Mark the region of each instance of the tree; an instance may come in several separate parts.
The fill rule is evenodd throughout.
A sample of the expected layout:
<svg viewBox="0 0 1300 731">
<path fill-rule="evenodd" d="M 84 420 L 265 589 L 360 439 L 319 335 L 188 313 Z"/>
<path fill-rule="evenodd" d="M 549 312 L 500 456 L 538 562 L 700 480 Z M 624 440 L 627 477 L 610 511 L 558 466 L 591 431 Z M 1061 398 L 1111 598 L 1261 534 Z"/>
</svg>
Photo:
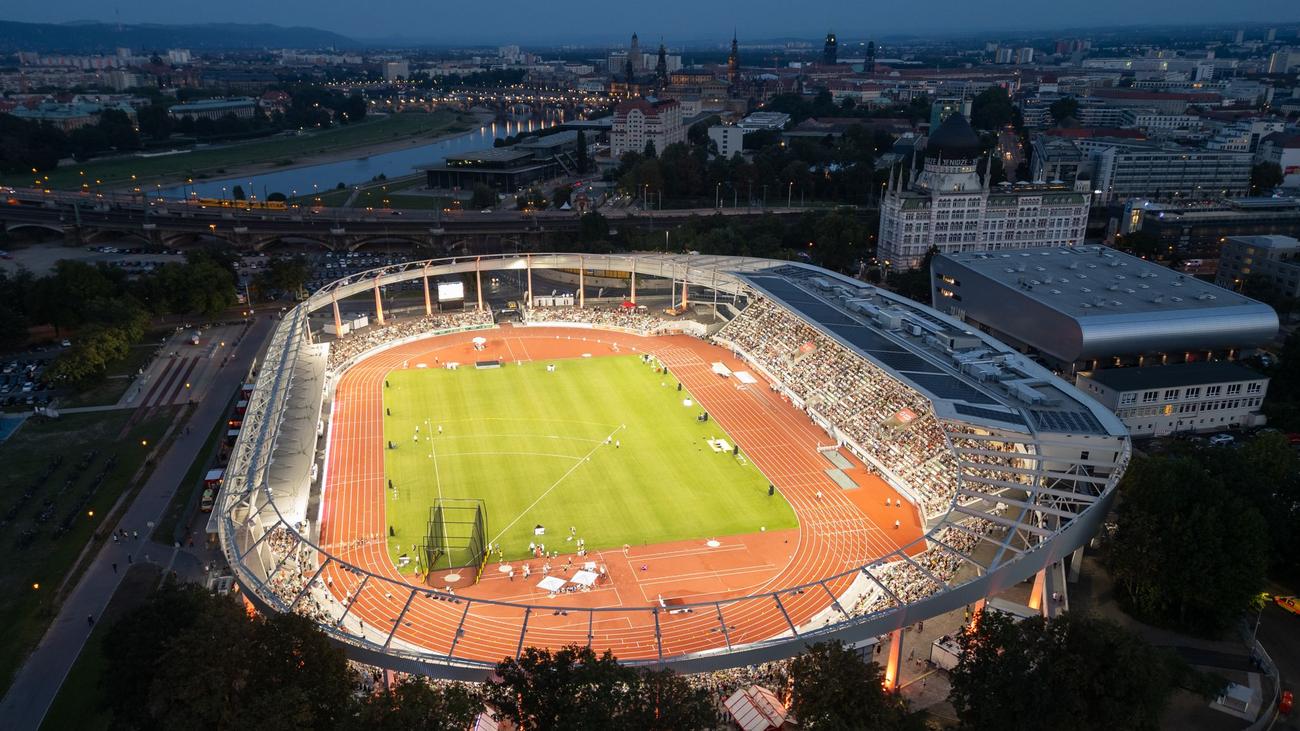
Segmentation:
<svg viewBox="0 0 1300 731">
<path fill-rule="evenodd" d="M 573 187 L 566 185 L 555 187 L 552 193 L 551 206 L 558 210 L 570 202 Z"/>
<path fill-rule="evenodd" d="M 656 157 L 656 147 L 653 139 L 647 140 L 642 154 L 644 158 L 652 159 Z"/>
<path fill-rule="evenodd" d="M 629 686 L 627 709 L 615 721 L 615 727 L 653 731 L 672 731 L 707 728 L 712 727 L 715 716 L 714 706 L 708 692 L 703 688 L 692 686 L 688 680 L 670 670 L 651 671 L 641 670 L 636 672 L 633 682 Z"/>
<path fill-rule="evenodd" d="M 311 276 L 311 269 L 305 258 L 298 256 L 293 257 L 275 257 L 270 260 L 265 270 L 259 274 L 258 281 L 259 288 L 264 292 L 271 290 L 278 290 L 288 293 L 296 298 L 301 298 L 306 295 L 303 290 L 305 284 Z"/>
<path fill-rule="evenodd" d="M 607 651 L 598 657 L 590 647 L 568 646 L 554 652 L 545 649 L 527 648 L 516 658 L 508 658 L 497 664 L 495 676 L 484 684 L 484 697 L 505 717 L 521 728 L 563 729 L 605 731 L 624 707 L 626 687 L 634 672 L 622 665 Z"/>
<path fill-rule="evenodd" d="M 889 286 L 897 293 L 918 302 L 927 303 L 931 300 L 931 281 L 930 266 L 933 259 L 939 252 L 937 246 L 931 246 L 927 251 L 918 267 L 913 269 L 891 275 Z"/>
<path fill-rule="evenodd" d="M 237 184 L 232 187 L 231 193 L 232 199 L 238 201 L 242 201 L 246 200 L 246 195 L 244 190 L 241 185 Z"/>
<path fill-rule="evenodd" d="M 840 642 L 814 644 L 791 661 L 790 673 L 793 678 L 791 709 L 801 728 L 822 729 L 870 728 L 884 731 L 922 727 L 909 717 L 906 701 L 885 691 L 883 670 Z"/>
<path fill-rule="evenodd" d="M 498 201 L 497 194 L 491 187 L 482 184 L 478 184 L 473 187 L 470 203 L 471 209 L 487 209 L 495 207 Z"/>
<path fill-rule="evenodd" d="M 616 728 L 632 728 L 650 731 L 670 731 L 707 728 L 715 717 L 707 691 L 693 687 L 670 671 L 650 672 L 621 665 L 609 651 L 598 656 L 591 648 L 571 645 L 554 651 L 529 647 L 517 658 L 508 658 L 497 664 L 495 675 L 483 685 L 485 700 L 517 727 L 532 729 L 568 729 L 574 731 L 605 731 Z"/>
<path fill-rule="evenodd" d="M 333 646 L 312 621 L 295 614 L 250 615 L 238 601 L 226 596 L 213 595 L 197 585 L 167 585 L 149 603 L 125 616 L 108 631 L 105 641 L 104 695 L 114 713 L 115 724 L 123 728 L 232 728 L 247 724 L 260 725 L 273 716 L 293 728 L 334 728 L 351 708 L 354 680 L 342 650 Z"/>
<path fill-rule="evenodd" d="M 356 729 L 403 729 L 429 731 L 463 731 L 471 726 L 477 714 L 483 710 L 482 694 L 476 686 L 460 683 L 432 685 L 424 677 L 408 676 L 391 688 L 383 688 L 361 700 L 358 713 L 345 727 Z"/>
<path fill-rule="evenodd" d="M 1000 86 L 992 86 L 979 94 L 972 100 L 971 124 L 978 129 L 991 130 L 1001 129 L 1011 122 L 1014 116 L 1014 106 L 1006 90 Z"/>
<path fill-rule="evenodd" d="M 581 242 L 588 244 L 604 240 L 608 237 L 609 233 L 608 221 L 602 214 L 594 210 L 590 210 L 582 215 L 579 221 L 579 232 L 578 237 Z"/>
<path fill-rule="evenodd" d="M 1248 502 L 1228 491 L 1219 475 L 1212 475 L 1189 457 L 1135 457 L 1121 481 L 1117 529 L 1107 554 L 1119 601 L 1140 620 L 1188 631 L 1211 634 L 1221 631 L 1242 613 L 1263 587 L 1268 551 L 1268 525 Z"/>
<path fill-rule="evenodd" d="M 1281 167 L 1276 163 L 1266 161 L 1255 164 L 1251 170 L 1251 194 L 1266 195 L 1283 182 L 1284 176 Z"/>
<path fill-rule="evenodd" d="M 1057 126 L 1061 126 L 1067 119 L 1074 118 L 1078 114 L 1079 102 L 1073 97 L 1062 97 L 1052 103 L 1049 107 L 1049 112 Z"/>
<path fill-rule="evenodd" d="M 1110 621 L 1068 612 L 1049 621 L 1039 617 L 1019 621 L 1002 612 L 984 611 L 957 636 L 961 651 L 957 665 L 950 674 L 952 689 L 949 697 L 964 728 L 979 729 L 1079 731 L 1156 729 L 1171 693 L 1189 671 L 1176 657 L 1151 647 L 1129 632 Z"/>
<path fill-rule="evenodd" d="M 548 204 L 548 199 L 540 189 L 536 187 L 531 187 L 522 194 L 516 196 L 516 204 L 518 209 L 523 210 L 541 210 L 546 208 Z"/>
</svg>

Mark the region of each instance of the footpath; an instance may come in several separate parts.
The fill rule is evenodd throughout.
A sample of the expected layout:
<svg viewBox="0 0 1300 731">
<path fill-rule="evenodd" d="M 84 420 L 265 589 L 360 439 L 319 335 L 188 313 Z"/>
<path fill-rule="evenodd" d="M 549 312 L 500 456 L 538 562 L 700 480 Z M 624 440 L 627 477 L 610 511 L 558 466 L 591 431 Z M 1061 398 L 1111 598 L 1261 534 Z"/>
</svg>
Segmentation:
<svg viewBox="0 0 1300 731">
<path fill-rule="evenodd" d="M 199 399 L 189 420 L 190 430 L 179 432 L 169 449 L 159 458 L 155 469 L 116 526 L 132 537 L 103 545 L 65 601 L 43 638 L 24 664 L 0 705 L 3 728 L 34 731 L 39 728 L 49 708 L 90 634 L 91 622 L 102 614 L 130 565 L 137 562 L 169 563 L 173 551 L 161 549 L 149 541 L 150 527 L 161 519 L 182 479 L 203 448 L 211 426 L 222 416 L 230 395 L 237 389 L 277 320 L 272 315 L 259 316 L 233 353 L 230 362 L 212 376 L 206 397 Z"/>
</svg>

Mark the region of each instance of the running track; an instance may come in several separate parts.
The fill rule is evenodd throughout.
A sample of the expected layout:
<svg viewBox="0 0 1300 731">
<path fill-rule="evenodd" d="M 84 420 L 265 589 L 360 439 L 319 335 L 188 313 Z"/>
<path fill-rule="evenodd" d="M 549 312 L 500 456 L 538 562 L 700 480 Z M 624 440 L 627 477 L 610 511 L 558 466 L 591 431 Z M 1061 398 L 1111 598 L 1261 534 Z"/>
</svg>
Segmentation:
<svg viewBox="0 0 1300 731">
<path fill-rule="evenodd" d="M 763 640 L 790 631 L 782 606 L 796 627 L 830 605 L 833 596 L 816 586 L 795 594 L 780 589 L 839 574 L 915 540 L 922 533 L 914 509 L 880 509 L 880 503 L 895 493 L 877 478 L 858 478 L 858 490 L 843 492 L 824 472 L 830 465 L 815 449 L 827 436 L 762 381 L 739 390 L 735 379 L 723 379 L 711 372 L 710 363 L 721 360 L 734 370 L 748 369 L 725 351 L 688 335 L 648 338 L 605 331 L 546 327 L 467 332 L 419 341 L 375 354 L 347 371 L 338 384 L 333 410 L 322 512 L 321 543 L 335 556 L 388 580 L 408 584 L 390 560 L 386 540 L 382 386 L 386 372 L 408 365 L 500 357 L 514 362 L 571 357 L 650 352 L 659 358 L 787 498 L 799 518 L 799 530 L 724 538 L 725 550 L 708 551 L 698 541 L 637 548 L 629 559 L 616 550 L 596 557 L 609 565 L 610 583 L 591 592 L 549 599 L 523 582 L 507 582 L 489 566 L 481 583 L 460 593 L 464 597 L 532 604 L 534 609 L 487 602 L 449 602 L 418 593 L 403 613 L 409 592 L 380 579 L 363 577 L 331 561 L 320 576 L 336 599 L 367 626 L 386 633 L 402 617 L 392 642 L 459 658 L 492 662 L 517 653 L 521 645 L 555 648 L 567 644 L 589 644 L 628 660 L 654 660 L 660 653 L 655 641 L 655 614 L 645 611 L 658 593 L 673 597 L 672 584 L 689 585 L 688 602 L 722 600 L 720 611 L 706 606 L 681 614 L 657 613 L 664 657 Z M 486 351 L 474 354 L 469 339 L 484 334 L 490 339 Z M 834 595 L 844 592 L 850 580 L 827 582 Z M 891 521 L 905 514 L 903 530 L 894 529 Z M 701 585 L 718 587 L 711 595 L 698 591 Z M 653 562 L 648 575 L 636 567 Z"/>
</svg>

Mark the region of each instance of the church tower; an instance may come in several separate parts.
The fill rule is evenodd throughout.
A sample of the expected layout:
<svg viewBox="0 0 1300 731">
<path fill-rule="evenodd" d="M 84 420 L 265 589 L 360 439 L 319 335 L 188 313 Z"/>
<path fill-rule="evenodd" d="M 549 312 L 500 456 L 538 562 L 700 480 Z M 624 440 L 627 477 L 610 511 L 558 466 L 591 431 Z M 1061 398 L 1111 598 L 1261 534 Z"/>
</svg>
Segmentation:
<svg viewBox="0 0 1300 731">
<path fill-rule="evenodd" d="M 633 33 L 628 54 L 628 59 L 631 63 L 633 70 L 638 71 L 642 70 L 643 64 L 643 60 L 639 45 L 638 35 Z"/>
<path fill-rule="evenodd" d="M 826 37 L 823 51 L 822 64 L 826 66 L 833 66 L 837 64 L 837 40 L 834 32 L 829 32 Z"/>
<path fill-rule="evenodd" d="M 666 53 L 666 49 L 661 39 L 661 42 L 658 51 L 658 57 L 655 70 L 656 76 L 660 84 L 667 83 L 668 74 Z"/>
<path fill-rule="evenodd" d="M 727 77 L 729 83 L 734 84 L 739 80 L 740 63 L 739 58 L 737 34 L 733 29 L 733 38 L 731 43 L 731 47 L 727 62 Z"/>
</svg>

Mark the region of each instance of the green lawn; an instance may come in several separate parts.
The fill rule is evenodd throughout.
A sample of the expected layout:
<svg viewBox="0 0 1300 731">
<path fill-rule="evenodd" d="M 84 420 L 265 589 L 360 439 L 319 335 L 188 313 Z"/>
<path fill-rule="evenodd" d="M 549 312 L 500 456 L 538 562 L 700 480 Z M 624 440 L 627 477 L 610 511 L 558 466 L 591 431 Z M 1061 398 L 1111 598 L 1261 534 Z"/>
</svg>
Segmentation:
<svg viewBox="0 0 1300 731">
<path fill-rule="evenodd" d="M 637 356 L 558 360 L 556 372 L 547 372 L 542 361 L 488 370 L 409 369 L 390 373 L 384 401 L 391 414 L 385 421 L 385 437 L 398 447 L 386 451 L 386 472 L 396 489 L 388 493 L 388 517 L 397 535 L 389 541 L 394 558 L 426 538 L 430 508 L 438 497 L 483 499 L 487 510 L 488 538 L 502 543 L 507 558 L 525 558 L 535 525 L 545 525 L 547 550 L 574 551 L 574 544 L 565 540 L 572 525 L 590 550 L 729 535 L 794 527 L 798 524 L 790 506 L 782 498 L 767 496 L 767 480 L 751 462 L 710 448 L 707 438 L 729 438 L 714 421 L 698 423 L 699 405 L 685 406 L 675 380 L 656 373 Z M 421 440 L 413 440 L 418 425 Z"/>
<path fill-rule="evenodd" d="M 130 158 L 65 166 L 49 173 L 49 186 L 57 188 L 78 188 L 83 180 L 79 173 L 84 172 L 87 181 L 100 180 L 105 188 L 130 182 L 132 174 L 145 186 L 181 181 L 188 177 L 199 178 L 221 176 L 226 168 L 263 163 L 287 165 L 297 163 L 297 158 L 387 142 L 409 137 L 425 137 L 472 128 L 472 119 L 447 109 L 432 113 L 402 113 L 297 136 L 276 136 L 268 139 L 197 149 L 185 153 L 149 158 Z M 28 174 L 4 176 L 5 183 L 13 185 L 30 185 L 33 179 Z"/>
<path fill-rule="evenodd" d="M 123 430 L 133 413 L 129 410 L 70 414 L 54 419 L 34 416 L 0 446 L 0 463 L 5 466 L 0 478 L 0 518 L 5 522 L 0 534 L 0 625 L 6 629 L 0 636 L 0 688 L 7 688 L 19 664 L 42 635 L 55 610 L 53 594 L 92 535 L 123 491 L 138 487 L 130 480 L 150 449 L 157 444 L 176 415 L 176 409 L 162 409 L 154 417 Z M 81 502 L 99 474 L 105 471 L 109 458 L 116 460 L 87 504 Z M 69 531 L 59 534 L 61 524 L 69 514 L 74 518 Z M 40 518 L 49 499 L 53 508 L 45 521 Z M 54 457 L 62 457 L 62 463 L 50 470 Z"/>
</svg>

